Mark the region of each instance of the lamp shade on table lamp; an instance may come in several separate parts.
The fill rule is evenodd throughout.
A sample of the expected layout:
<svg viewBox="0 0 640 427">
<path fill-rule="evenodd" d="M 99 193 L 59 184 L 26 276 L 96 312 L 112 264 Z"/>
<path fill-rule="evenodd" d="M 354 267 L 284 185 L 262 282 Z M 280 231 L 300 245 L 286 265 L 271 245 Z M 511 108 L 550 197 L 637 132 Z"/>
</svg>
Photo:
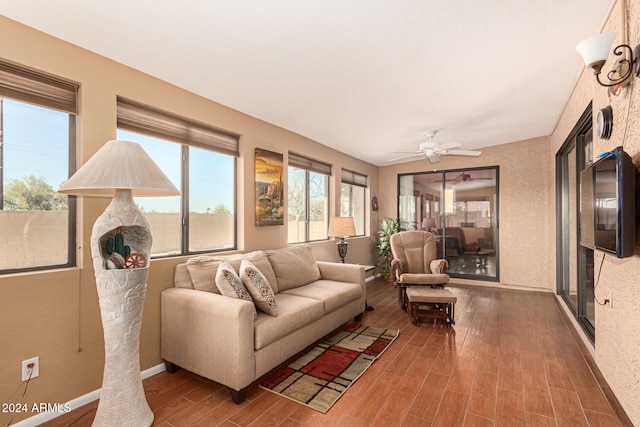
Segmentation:
<svg viewBox="0 0 640 427">
<path fill-rule="evenodd" d="M 425 229 L 430 231 L 431 229 L 432 228 L 436 226 L 436 222 L 435 219 L 431 218 L 424 218 L 422 222 L 422 229 Z"/>
<path fill-rule="evenodd" d="M 352 217 L 331 217 L 329 228 L 328 236 L 340 238 L 337 244 L 339 255 L 341 259 L 341 263 L 344 263 L 348 247 L 348 243 L 343 239 L 346 237 L 353 236 L 356 234 L 354 218 Z"/>
</svg>

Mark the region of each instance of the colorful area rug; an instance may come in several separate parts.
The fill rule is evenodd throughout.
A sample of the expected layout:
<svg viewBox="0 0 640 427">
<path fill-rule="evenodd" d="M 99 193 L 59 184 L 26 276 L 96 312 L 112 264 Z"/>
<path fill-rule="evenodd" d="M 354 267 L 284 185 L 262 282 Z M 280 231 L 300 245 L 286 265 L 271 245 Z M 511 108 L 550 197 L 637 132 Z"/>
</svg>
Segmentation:
<svg viewBox="0 0 640 427">
<path fill-rule="evenodd" d="M 390 345 L 399 334 L 398 330 L 369 327 L 354 323 L 327 339 L 287 366 L 272 373 L 265 380 L 261 382 L 260 387 L 301 403 L 321 412 L 326 413 L 340 397 Z"/>
</svg>

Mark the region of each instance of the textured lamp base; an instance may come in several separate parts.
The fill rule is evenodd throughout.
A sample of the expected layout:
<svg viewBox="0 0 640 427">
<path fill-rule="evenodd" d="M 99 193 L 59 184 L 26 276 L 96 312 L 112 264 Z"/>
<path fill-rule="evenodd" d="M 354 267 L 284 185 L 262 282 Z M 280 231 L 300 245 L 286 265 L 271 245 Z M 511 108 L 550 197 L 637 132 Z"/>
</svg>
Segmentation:
<svg viewBox="0 0 640 427">
<path fill-rule="evenodd" d="M 154 416 L 145 398 L 140 369 L 139 346 L 142 314 L 148 275 L 148 262 L 151 246 L 151 236 L 149 224 L 134 202 L 130 191 L 117 191 L 112 202 L 95 223 L 91 239 L 91 248 L 104 333 L 105 351 L 105 364 L 99 404 L 93 426 L 151 426 Z M 107 262 L 106 243 L 117 234 L 122 236 L 128 247 L 127 251 L 144 256 L 146 266 L 137 268 L 110 269 Z"/>
<path fill-rule="evenodd" d="M 340 237 L 338 242 L 337 245 L 339 256 L 341 260 L 341 263 L 345 263 L 345 259 L 347 252 L 348 248 L 348 244 L 344 239 L 344 237 Z"/>
</svg>

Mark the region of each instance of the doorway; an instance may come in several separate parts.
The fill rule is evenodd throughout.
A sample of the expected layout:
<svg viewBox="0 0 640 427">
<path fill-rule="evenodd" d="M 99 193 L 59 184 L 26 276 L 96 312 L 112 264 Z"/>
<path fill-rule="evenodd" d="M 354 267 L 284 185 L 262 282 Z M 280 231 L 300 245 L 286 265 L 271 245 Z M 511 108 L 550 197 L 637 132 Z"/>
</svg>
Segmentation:
<svg viewBox="0 0 640 427">
<path fill-rule="evenodd" d="M 401 174 L 398 179 L 398 218 L 403 221 L 408 230 L 423 230 L 433 232 L 436 236 L 438 258 L 447 259 L 449 266 L 446 272 L 453 277 L 494 281 L 499 281 L 498 220 L 498 195 L 499 167 L 480 168 Z"/>
<path fill-rule="evenodd" d="M 580 245 L 581 218 L 580 213 L 580 174 L 592 161 L 592 144 L 593 140 L 592 123 L 592 107 L 589 105 L 563 145 L 556 155 L 556 166 L 557 244 L 557 293 L 561 295 L 591 341 L 595 342 L 594 278 L 594 250 Z"/>
</svg>

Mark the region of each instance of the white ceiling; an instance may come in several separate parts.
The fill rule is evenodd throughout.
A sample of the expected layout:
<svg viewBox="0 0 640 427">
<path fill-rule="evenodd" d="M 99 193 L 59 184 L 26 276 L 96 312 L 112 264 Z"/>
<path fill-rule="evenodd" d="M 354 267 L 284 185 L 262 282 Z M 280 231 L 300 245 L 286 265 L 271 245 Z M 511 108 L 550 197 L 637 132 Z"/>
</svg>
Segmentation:
<svg viewBox="0 0 640 427">
<path fill-rule="evenodd" d="M 292 131 L 376 165 L 385 165 L 400 150 L 416 150 L 428 130 L 440 130 L 434 141 L 462 143 L 461 149 L 473 149 L 551 134 L 583 67 L 574 45 L 600 30 L 611 0 L 468 0 L 446 1 L 422 0 L 236 0 L 55 0 L 0 0 L 0 14 L 149 74 L 237 110 Z"/>
</svg>

